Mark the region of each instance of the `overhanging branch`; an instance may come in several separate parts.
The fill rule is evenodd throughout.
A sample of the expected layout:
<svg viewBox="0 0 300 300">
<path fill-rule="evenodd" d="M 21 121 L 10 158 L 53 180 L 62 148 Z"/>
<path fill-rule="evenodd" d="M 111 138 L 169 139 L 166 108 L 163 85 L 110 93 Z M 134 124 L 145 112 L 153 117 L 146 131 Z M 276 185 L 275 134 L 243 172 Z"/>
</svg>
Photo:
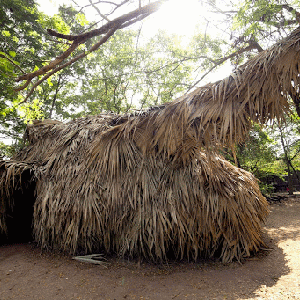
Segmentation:
<svg viewBox="0 0 300 300">
<path fill-rule="evenodd" d="M 37 86 L 52 75 L 62 69 L 72 64 L 92 52 L 97 50 L 100 46 L 108 40 L 108 38 L 114 34 L 116 30 L 124 28 L 147 17 L 158 10 L 163 3 L 168 0 L 159 0 L 137 9 L 127 14 L 125 14 L 107 23 L 101 27 L 79 35 L 67 35 L 59 33 L 51 29 L 47 30 L 49 35 L 72 42 L 68 49 L 58 56 L 47 65 L 34 72 L 23 74 L 16 79 L 17 83 L 26 79 L 26 83 L 16 88 L 15 91 L 19 91 L 23 90 L 31 83 L 33 79 L 39 76 L 44 76 L 35 83 L 23 101 L 27 101 L 28 97 L 32 94 Z M 88 40 L 97 36 L 104 36 L 86 52 L 81 53 L 74 58 L 66 62 L 66 59 L 77 49 L 79 45 L 83 44 Z"/>
</svg>

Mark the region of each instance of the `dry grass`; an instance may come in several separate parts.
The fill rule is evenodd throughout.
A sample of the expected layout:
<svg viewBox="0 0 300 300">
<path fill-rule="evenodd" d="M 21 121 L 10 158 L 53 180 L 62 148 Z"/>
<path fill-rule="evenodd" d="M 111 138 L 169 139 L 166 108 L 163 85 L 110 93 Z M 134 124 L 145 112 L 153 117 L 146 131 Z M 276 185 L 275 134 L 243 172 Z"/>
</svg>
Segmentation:
<svg viewBox="0 0 300 300">
<path fill-rule="evenodd" d="M 30 143 L 10 162 L 3 162 L 0 167 L 1 173 L 0 189 L 2 193 L 2 204 L 0 228 L 5 230 L 5 205 L 11 202 L 11 193 L 14 188 L 13 180 L 23 168 L 31 168 L 36 185 L 36 200 L 34 209 L 34 236 L 42 247 L 63 249 L 73 253 L 80 248 L 88 252 L 98 250 L 132 256 L 143 256 L 153 260 L 165 260 L 171 252 L 178 258 L 187 257 L 195 259 L 200 256 L 220 256 L 224 263 L 243 258 L 258 250 L 262 242 L 260 227 L 268 212 L 267 202 L 260 192 L 256 180 L 251 174 L 232 165 L 216 154 L 215 148 L 224 145 L 231 146 L 245 138 L 253 122 L 264 123 L 275 118 L 281 119 L 284 112 L 288 110 L 288 95 L 297 93 L 299 82 L 298 70 L 300 29 L 298 29 L 287 38 L 240 67 L 229 78 L 200 88 L 168 104 L 138 114 L 121 116 L 103 115 L 75 120 L 67 124 L 47 120 L 29 125 L 25 136 Z"/>
</svg>

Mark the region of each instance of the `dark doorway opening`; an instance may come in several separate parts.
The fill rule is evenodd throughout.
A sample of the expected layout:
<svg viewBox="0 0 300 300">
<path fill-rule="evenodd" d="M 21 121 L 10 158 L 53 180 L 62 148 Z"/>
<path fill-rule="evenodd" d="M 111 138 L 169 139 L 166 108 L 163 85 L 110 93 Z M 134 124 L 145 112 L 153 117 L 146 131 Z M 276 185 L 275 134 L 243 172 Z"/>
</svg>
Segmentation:
<svg viewBox="0 0 300 300">
<path fill-rule="evenodd" d="M 28 169 L 22 173 L 21 180 L 21 186 L 15 190 L 14 190 L 12 195 L 13 201 L 13 207 L 7 207 L 6 214 L 6 219 L 7 233 L 1 236 L 0 240 L 0 244 L 25 243 L 33 241 L 32 229 L 35 195 L 34 191 L 35 189 L 35 182 L 31 181 L 30 171 Z"/>
</svg>

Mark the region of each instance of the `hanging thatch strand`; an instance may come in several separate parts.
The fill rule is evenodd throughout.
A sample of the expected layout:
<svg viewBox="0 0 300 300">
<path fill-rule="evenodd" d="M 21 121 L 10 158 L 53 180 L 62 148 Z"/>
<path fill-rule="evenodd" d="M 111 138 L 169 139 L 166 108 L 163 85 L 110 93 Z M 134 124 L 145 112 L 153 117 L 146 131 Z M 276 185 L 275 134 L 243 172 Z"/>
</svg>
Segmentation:
<svg viewBox="0 0 300 300">
<path fill-rule="evenodd" d="M 298 72 L 300 28 L 287 38 L 243 65 L 226 79 L 203 87 L 168 104 L 138 114 L 121 116 L 103 115 L 75 120 L 67 124 L 48 120 L 29 125 L 25 135 L 29 145 L 19 152 L 12 162 L 3 161 L 0 165 L 0 190 L 2 194 L 0 228 L 5 231 L 5 212 L 7 207 L 13 205 L 14 178 L 21 178 L 23 169 L 29 168 L 36 183 L 33 227 L 35 239 L 44 247 L 57 248 L 73 252 L 82 249 L 86 251 L 101 250 L 132 256 L 140 255 L 155 260 L 165 260 L 171 252 L 176 258 L 218 255 L 225 262 L 243 258 L 258 250 L 262 242 L 260 227 L 268 212 L 267 202 L 260 192 L 255 178 L 249 173 L 232 165 L 213 151 L 216 145 L 231 145 L 244 139 L 252 122 L 264 123 L 275 118 L 281 118 L 288 108 L 287 95 L 296 93 L 299 82 Z"/>
</svg>

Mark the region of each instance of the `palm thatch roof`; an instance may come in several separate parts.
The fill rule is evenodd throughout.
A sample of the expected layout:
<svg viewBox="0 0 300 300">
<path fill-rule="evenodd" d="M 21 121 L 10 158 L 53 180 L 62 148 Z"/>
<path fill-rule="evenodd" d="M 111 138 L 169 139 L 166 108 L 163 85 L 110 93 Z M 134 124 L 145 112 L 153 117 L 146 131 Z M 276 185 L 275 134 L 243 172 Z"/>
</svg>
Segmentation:
<svg viewBox="0 0 300 300">
<path fill-rule="evenodd" d="M 268 206 L 253 175 L 230 164 L 215 151 L 216 147 L 242 142 L 251 127 L 252 122 L 265 123 L 275 118 L 281 119 L 284 112 L 288 110 L 288 95 L 298 93 L 299 77 L 298 64 L 299 60 L 300 28 L 268 50 L 261 53 L 233 72 L 228 78 L 200 88 L 172 102 L 140 113 L 120 116 L 112 115 L 102 115 L 78 119 L 65 124 L 51 120 L 37 121 L 28 126 L 25 135 L 28 145 L 17 154 L 12 161 L 2 161 L 0 165 L 0 191 L 1 195 L 0 230 L 6 231 L 6 211 L 14 205 L 14 191 L 22 186 L 24 170 L 30 170 L 30 180 L 35 182 L 35 196 L 33 220 L 33 232 L 35 240 L 43 247 L 61 249 L 73 253 L 80 249 L 89 252 L 98 250 L 121 255 L 142 256 L 155 260 L 164 260 L 171 254 L 178 258 L 217 255 L 225 262 L 243 258 L 258 250 L 262 243 L 261 232 L 261 222 L 266 218 Z"/>
</svg>

